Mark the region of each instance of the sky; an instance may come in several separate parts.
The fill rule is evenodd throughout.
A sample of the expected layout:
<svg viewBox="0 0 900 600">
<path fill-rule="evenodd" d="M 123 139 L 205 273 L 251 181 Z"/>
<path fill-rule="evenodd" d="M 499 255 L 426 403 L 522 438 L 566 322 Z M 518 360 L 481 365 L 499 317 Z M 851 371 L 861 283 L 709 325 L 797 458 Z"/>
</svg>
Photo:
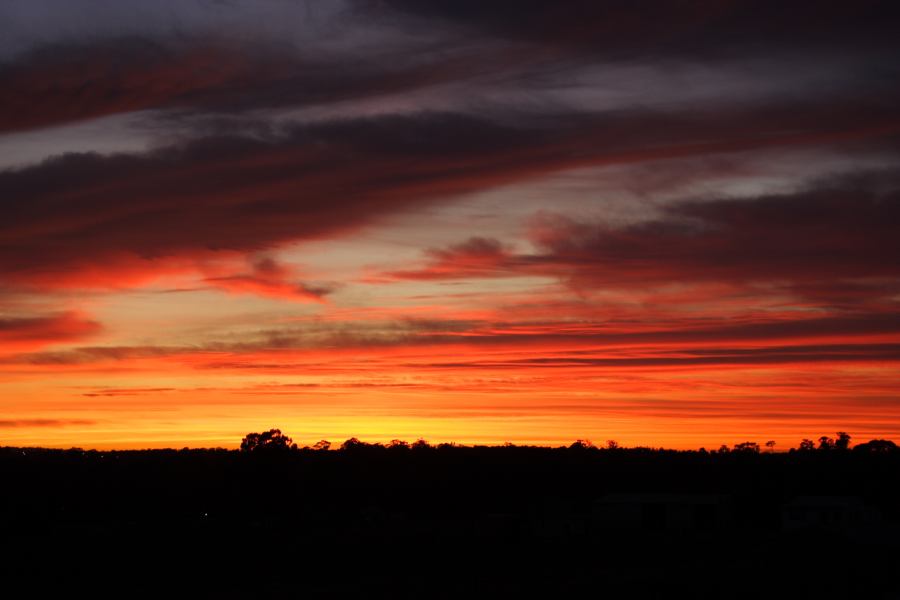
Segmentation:
<svg viewBox="0 0 900 600">
<path fill-rule="evenodd" d="M 900 20 L 891 1 L 653 0 L 646 2 L 579 0 L 7 0 L 0 4 L 0 445 L 97 448 L 236 447 L 245 433 L 278 427 L 301 445 L 349 439 L 559 445 L 578 439 L 680 449 L 774 440 L 776 450 L 844 430 L 857 440 L 900 438 Z"/>
</svg>

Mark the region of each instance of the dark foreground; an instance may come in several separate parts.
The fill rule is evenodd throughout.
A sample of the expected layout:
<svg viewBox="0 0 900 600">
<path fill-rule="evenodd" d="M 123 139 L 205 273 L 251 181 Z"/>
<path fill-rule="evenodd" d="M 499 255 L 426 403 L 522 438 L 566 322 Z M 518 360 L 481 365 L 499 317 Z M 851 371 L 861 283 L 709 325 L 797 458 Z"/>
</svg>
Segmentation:
<svg viewBox="0 0 900 600">
<path fill-rule="evenodd" d="M 244 453 L 223 450 L 95 452 L 0 448 L 0 573 L 6 590 L 24 587 L 32 598 L 51 592 L 111 592 L 124 596 L 185 594 L 257 597 L 277 592 L 285 597 L 443 598 L 589 595 L 593 597 L 652 598 L 815 598 L 834 597 L 900 598 L 900 455 L 895 452 L 793 452 L 789 454 L 667 452 L 644 450 L 428 447 L 361 447 L 347 450 Z"/>
</svg>

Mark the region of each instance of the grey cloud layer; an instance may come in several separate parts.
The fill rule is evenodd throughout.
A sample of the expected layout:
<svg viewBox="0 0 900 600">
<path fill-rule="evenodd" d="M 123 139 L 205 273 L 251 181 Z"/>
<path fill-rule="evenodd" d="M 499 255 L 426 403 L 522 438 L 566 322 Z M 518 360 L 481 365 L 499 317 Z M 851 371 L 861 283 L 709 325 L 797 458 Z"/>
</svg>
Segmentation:
<svg viewBox="0 0 900 600">
<path fill-rule="evenodd" d="M 650 3 L 524 0 L 425 2 L 356 0 L 323 6 L 313 2 L 92 2 L 75 11 L 67 2 L 7 2 L 0 10 L 0 38 L 0 132 L 24 131 L 138 111 L 159 125 L 161 138 L 152 150 L 127 154 L 70 153 L 0 174 L 0 286 L 50 288 L 79 282 L 79 270 L 104 263 L 111 270 L 150 272 L 172 262 L 225 251 L 254 254 L 284 243 L 343 234 L 398 211 L 580 167 L 792 147 L 837 146 L 895 157 L 900 123 L 895 4 L 877 1 L 773 3 L 736 0 L 714 3 L 659 0 Z M 761 198 L 751 202 L 682 202 L 654 222 L 624 230 L 577 222 L 556 224 L 556 239 L 544 240 L 541 257 L 513 257 L 530 268 L 572 267 L 572 281 L 621 281 L 629 277 L 752 278 L 761 270 L 780 275 L 811 295 L 832 272 L 842 279 L 896 276 L 895 246 L 896 190 L 871 190 L 870 181 L 846 178 L 839 189 Z M 489 106 L 476 102 L 453 112 L 422 105 L 403 106 L 392 114 L 339 114 L 313 122 L 290 122 L 290 110 L 390 96 L 453 85 L 455 94 L 494 98 Z M 748 77 L 742 65 L 779 65 L 761 93 L 738 94 L 729 88 L 736 82 L 767 80 L 759 71 Z M 277 291 L 278 281 L 261 281 L 255 272 L 212 276 L 209 282 Z M 654 76 L 688 64 L 710 90 L 691 95 L 698 81 Z M 792 78 L 789 65 L 804 64 L 818 61 L 809 89 L 803 72 Z M 631 90 L 617 95 L 618 79 L 603 80 L 612 64 Z M 743 249 L 764 234 L 770 242 L 750 256 Z M 503 259 L 503 248 L 486 248 L 494 253 L 468 269 Z M 700 232 L 683 227 L 687 219 L 709 228 Z M 297 287 L 314 298 L 328 291 Z M 646 77 L 646 102 L 637 93 Z M 854 282 L 840 281 L 846 296 Z"/>
</svg>

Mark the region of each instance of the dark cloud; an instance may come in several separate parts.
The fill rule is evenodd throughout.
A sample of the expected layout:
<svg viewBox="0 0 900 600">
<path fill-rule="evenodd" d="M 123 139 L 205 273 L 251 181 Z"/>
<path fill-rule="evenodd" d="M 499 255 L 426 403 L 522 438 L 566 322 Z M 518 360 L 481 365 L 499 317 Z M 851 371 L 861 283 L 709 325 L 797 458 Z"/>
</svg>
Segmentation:
<svg viewBox="0 0 900 600">
<path fill-rule="evenodd" d="M 898 43 L 889 33 L 893 8 L 887 2 L 773 4 L 734 0 L 722 2 L 660 0 L 639 6 L 625 2 L 461 1 L 456 2 L 361 1 L 329 11 L 326 20 L 302 21 L 303 40 L 276 35 L 240 35 L 228 28 L 214 36 L 202 21 L 240 24 L 226 15 L 259 12 L 270 20 L 278 16 L 278 4 L 219 6 L 205 18 L 203 8 L 171 8 L 173 23 L 147 25 L 145 33 L 132 18 L 119 37 L 100 32 L 80 37 L 41 38 L 0 66 L 0 131 L 22 131 L 114 114 L 151 110 L 178 142 L 162 144 L 149 152 L 117 155 L 65 154 L 25 168 L 0 172 L 0 288 L 130 287 L 165 272 L 191 270 L 191 263 L 214 254 L 256 255 L 280 244 L 340 235 L 397 211 L 579 167 L 720 154 L 787 146 L 874 142 L 896 148 L 900 96 L 890 59 Z M 520 97 L 487 109 L 475 101 L 466 116 L 406 107 L 404 116 L 347 117 L 301 125 L 277 121 L 266 110 L 328 105 L 457 82 L 461 94 L 514 89 L 524 81 L 535 90 L 562 80 L 577 88 L 577 72 L 621 57 L 659 67 L 661 58 L 700 63 L 736 48 L 770 58 L 786 46 L 803 49 L 850 49 L 856 63 L 828 66 L 866 84 L 778 93 L 737 103 L 717 102 L 702 106 L 658 103 L 624 104 L 614 109 L 576 112 L 557 99 L 535 108 Z M 725 201 L 719 209 L 682 205 L 662 221 L 628 229 L 555 223 L 570 244 L 544 245 L 542 257 L 514 257 L 507 248 L 465 247 L 433 251 L 428 272 L 413 269 L 387 274 L 395 279 L 501 275 L 524 269 L 552 271 L 579 284 L 626 277 L 655 277 L 647 247 L 667 248 L 661 260 L 673 276 L 712 279 L 720 274 L 753 277 L 752 266 L 783 262 L 783 272 L 805 268 L 820 254 L 840 252 L 838 240 L 801 252 L 783 226 L 755 262 L 739 253 L 767 215 L 744 215 L 755 222 L 746 227 L 710 210 L 738 210 Z M 302 282 L 298 274 L 254 269 L 205 275 L 206 284 L 231 291 L 316 300 L 328 295 L 330 285 Z M 857 265 L 877 241 L 845 242 L 843 270 Z M 354 33 L 329 46 L 328 26 L 352 23 Z M 719 240 L 691 229 L 684 222 L 702 223 L 735 241 Z M 789 283 L 825 294 L 812 276 Z M 833 201 L 826 201 L 824 219 L 842 219 Z M 795 237 L 815 236 L 809 221 Z M 192 25 L 179 35 L 177 24 L 181 15 Z M 615 259 L 623 265 L 600 269 L 598 263 Z M 895 263 L 882 261 L 881 271 L 890 271 Z M 282 8 L 295 17 L 299 8 Z"/>
<path fill-rule="evenodd" d="M 764 283 L 776 285 L 776 289 L 847 309 L 860 308 L 875 300 L 885 300 L 900 290 L 900 172 L 880 171 L 819 180 L 796 192 L 751 198 L 680 201 L 660 207 L 661 216 L 652 220 L 623 225 L 583 222 L 551 213 L 541 213 L 532 222 L 530 237 L 540 252 L 532 254 L 514 254 L 497 241 L 476 238 L 449 248 L 428 250 L 424 267 L 386 272 L 374 280 L 417 280 L 542 275 L 560 278 L 579 288 L 634 289 L 670 284 L 725 283 L 736 287 Z"/>
<path fill-rule="evenodd" d="M 885 281 L 900 279 L 900 241 L 896 234 L 900 225 L 900 175 L 893 172 L 832 179 L 814 183 L 810 188 L 793 194 L 771 195 L 748 199 L 680 202 L 664 208 L 665 218 L 620 228 L 577 223 L 564 218 L 547 216 L 534 223 L 533 239 L 545 253 L 534 258 L 534 263 L 561 268 L 577 286 L 642 285 L 648 283 L 714 281 L 734 282 L 786 282 L 799 285 L 794 290 L 831 284 L 840 288 L 844 281 L 876 279 L 869 291 L 883 289 Z M 859 283 L 854 289 L 858 294 L 866 289 Z"/>
<path fill-rule="evenodd" d="M 651 3 L 523 0 L 420 2 L 413 0 L 358 0 L 354 10 L 335 9 L 326 20 L 303 18 L 294 2 L 281 7 L 282 16 L 308 31 L 297 39 L 272 32 L 248 33 L 254 25 L 233 20 L 217 35 L 196 7 L 170 6 L 173 21 L 162 27 L 160 23 L 92 28 L 83 22 L 84 35 L 46 39 L 38 34 L 27 51 L 8 56 L 0 68 L 0 132 L 28 130 L 121 113 L 152 109 L 165 112 L 156 117 L 171 118 L 173 113 L 205 117 L 280 108 L 296 108 L 414 91 L 442 84 L 459 84 L 474 96 L 489 90 L 515 90 L 518 84 L 529 83 L 532 91 L 548 86 L 572 87 L 581 79 L 577 70 L 624 60 L 659 65 L 660 61 L 703 64 L 723 56 L 769 60 L 774 71 L 785 48 L 818 56 L 847 83 L 843 91 L 872 99 L 878 92 L 896 96 L 897 61 L 900 50 L 895 34 L 898 10 L 890 2 L 805 2 L 790 5 L 746 0 L 655 0 Z M 254 6 L 222 7 L 207 11 L 210 25 L 228 13 L 252 15 Z M 258 19 L 276 22 L 280 15 L 277 4 L 258 9 Z M 194 13 L 190 25 L 179 23 L 179 13 Z M 553 77 L 560 70 L 570 73 L 560 82 Z M 817 89 L 814 95 L 832 94 L 834 90 Z M 739 64 L 728 67 L 739 74 L 745 69 Z"/>
<path fill-rule="evenodd" d="M 425 113 L 294 126 L 262 138 L 221 134 L 157 149 L 144 154 L 67 154 L 30 167 L 0 173 L 0 273 L 8 284 L 61 285 L 110 285 L 96 267 L 101 260 L 108 276 L 123 285 L 145 273 L 209 252 L 256 252 L 284 242 L 336 235 L 407 207 L 539 177 L 562 169 L 654 159 L 883 136 L 900 129 L 900 125 L 878 100 L 878 106 L 850 104 L 819 104 L 726 111 L 720 114 L 616 112 L 593 115 L 562 115 L 530 120 L 524 125 L 444 113 Z M 689 238 L 669 233 L 676 241 Z"/>
<path fill-rule="evenodd" d="M 196 46 L 173 49 L 150 39 L 130 39 L 103 40 L 92 44 L 43 46 L 0 67 L 0 131 L 27 130 L 113 114 L 189 103 L 192 96 L 218 89 L 223 92 L 233 85 L 247 85 L 254 81 L 265 81 L 268 68 L 257 74 L 242 56 L 223 48 Z"/>
<path fill-rule="evenodd" d="M 552 134 L 507 128 L 457 116 L 428 114 L 414 117 L 377 119 L 302 127 L 263 140 L 222 136 L 199 140 L 138 155 L 71 154 L 52 159 L 34 167 L 0 173 L 0 271 L 8 283 L 38 281 L 45 285 L 63 285 L 88 270 L 93 278 L 99 260 L 110 278 L 128 284 L 121 271 L 152 271 L 161 262 L 216 251 L 255 252 L 281 242 L 315 238 L 356 227 L 389 212 L 438 197 L 470 192 L 525 176 L 532 169 L 546 171 L 567 160 L 546 141 Z M 508 156 L 518 147 L 520 156 Z"/>
<path fill-rule="evenodd" d="M 414 0 L 361 0 L 360 5 L 372 9 L 386 5 L 401 12 L 446 24 L 452 24 L 483 35 L 504 37 L 521 42 L 537 43 L 579 52 L 594 51 L 611 58 L 668 57 L 683 55 L 707 58 L 738 52 L 767 53 L 782 47 L 849 50 L 897 48 L 895 27 L 900 14 L 894 2 L 880 0 L 865 0 L 851 4 L 839 0 L 784 2 L 749 0 L 655 0 L 637 3 L 624 0 L 601 2 L 590 0 L 440 0 L 425 2 Z"/>
<path fill-rule="evenodd" d="M 0 133 L 41 128 L 110 115 L 145 110 L 166 110 L 174 113 L 222 115 L 277 108 L 295 108 L 407 91 L 467 77 L 462 57 L 422 53 L 400 54 L 388 60 L 378 55 L 351 58 L 318 54 L 309 57 L 288 45 L 259 41 L 255 44 L 214 38 L 199 40 L 129 37 L 93 40 L 89 42 L 43 45 L 0 66 Z"/>
</svg>

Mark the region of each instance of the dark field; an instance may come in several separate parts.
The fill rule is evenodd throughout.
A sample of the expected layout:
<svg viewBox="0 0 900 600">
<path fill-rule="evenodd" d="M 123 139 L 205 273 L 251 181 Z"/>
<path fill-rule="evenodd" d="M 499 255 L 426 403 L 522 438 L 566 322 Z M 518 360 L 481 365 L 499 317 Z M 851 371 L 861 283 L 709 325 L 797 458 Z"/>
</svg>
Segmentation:
<svg viewBox="0 0 900 600">
<path fill-rule="evenodd" d="M 836 597 L 899 598 L 900 590 L 900 453 L 832 450 L 768 454 L 753 452 L 706 453 L 627 449 L 427 446 L 390 448 L 363 444 L 338 451 L 288 450 L 267 453 L 212 450 L 100 452 L 0 448 L 2 576 L 8 591 L 23 586 L 33 598 L 49 592 L 111 592 L 123 595 L 194 594 L 255 597 L 275 593 L 288 597 L 422 597 L 443 598 L 589 595 L 593 597 L 811 598 Z"/>
</svg>

